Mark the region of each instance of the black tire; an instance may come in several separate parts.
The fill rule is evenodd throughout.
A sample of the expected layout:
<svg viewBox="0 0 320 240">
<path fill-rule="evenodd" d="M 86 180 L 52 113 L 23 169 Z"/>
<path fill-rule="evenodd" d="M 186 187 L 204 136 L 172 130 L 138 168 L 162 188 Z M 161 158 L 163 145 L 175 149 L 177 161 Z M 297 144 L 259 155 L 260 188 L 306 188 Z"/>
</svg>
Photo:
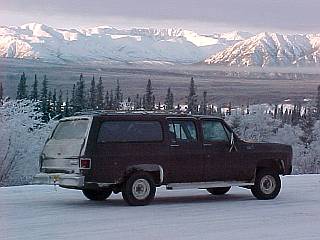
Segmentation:
<svg viewBox="0 0 320 240">
<path fill-rule="evenodd" d="M 135 206 L 139 206 L 148 205 L 154 198 L 156 190 L 156 187 L 153 179 L 151 175 L 145 172 L 135 172 L 123 183 L 122 188 L 122 194 L 123 198 L 127 203 L 128 205 Z"/>
<path fill-rule="evenodd" d="M 281 187 L 281 180 L 279 176 L 279 174 L 274 171 L 267 169 L 262 169 L 257 172 L 254 186 L 251 187 L 251 191 L 252 193 L 257 199 L 262 200 L 267 200 L 276 198 L 280 191 Z"/>
<path fill-rule="evenodd" d="M 212 194 L 215 195 L 222 195 L 227 193 L 231 188 L 232 187 L 217 187 L 215 188 L 208 188 L 207 191 Z"/>
<path fill-rule="evenodd" d="M 103 201 L 105 200 L 111 195 L 112 191 L 111 189 L 91 190 L 93 189 L 84 189 L 82 191 L 86 198 L 90 199 L 88 200 L 99 201 Z"/>
</svg>

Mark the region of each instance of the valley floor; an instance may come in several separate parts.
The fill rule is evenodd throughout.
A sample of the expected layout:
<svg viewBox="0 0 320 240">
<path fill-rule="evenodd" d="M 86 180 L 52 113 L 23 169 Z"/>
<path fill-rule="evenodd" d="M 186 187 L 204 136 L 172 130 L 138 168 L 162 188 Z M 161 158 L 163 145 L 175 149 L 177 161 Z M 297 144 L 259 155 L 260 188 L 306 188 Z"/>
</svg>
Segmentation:
<svg viewBox="0 0 320 240">
<path fill-rule="evenodd" d="M 151 205 L 142 207 L 128 207 L 121 198 L 121 194 L 113 195 L 107 200 L 103 202 L 93 202 L 86 200 L 80 191 L 57 188 L 56 192 L 53 186 L 25 186 L 0 188 L 0 226 L 1 238 L 6 240 L 17 239 L 31 240 L 36 239 L 164 239 L 253 239 L 261 240 L 268 239 L 298 239 L 320 239 L 320 175 L 283 176 L 283 188 L 277 199 L 268 201 L 259 201 L 252 196 L 249 190 L 234 188 L 225 196 L 212 196 L 203 190 L 166 191 L 163 187 L 157 190 L 156 199 Z"/>
</svg>

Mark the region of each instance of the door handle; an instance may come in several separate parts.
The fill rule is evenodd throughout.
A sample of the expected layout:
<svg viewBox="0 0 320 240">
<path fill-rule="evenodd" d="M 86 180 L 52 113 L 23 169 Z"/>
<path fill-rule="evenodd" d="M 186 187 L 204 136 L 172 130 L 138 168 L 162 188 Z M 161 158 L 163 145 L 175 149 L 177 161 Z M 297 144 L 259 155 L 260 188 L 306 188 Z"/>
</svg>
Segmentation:
<svg viewBox="0 0 320 240">
<path fill-rule="evenodd" d="M 171 144 L 170 147 L 179 147 L 181 145 L 175 144 Z"/>
<path fill-rule="evenodd" d="M 206 143 L 204 143 L 203 146 L 212 146 L 212 144 Z"/>
</svg>

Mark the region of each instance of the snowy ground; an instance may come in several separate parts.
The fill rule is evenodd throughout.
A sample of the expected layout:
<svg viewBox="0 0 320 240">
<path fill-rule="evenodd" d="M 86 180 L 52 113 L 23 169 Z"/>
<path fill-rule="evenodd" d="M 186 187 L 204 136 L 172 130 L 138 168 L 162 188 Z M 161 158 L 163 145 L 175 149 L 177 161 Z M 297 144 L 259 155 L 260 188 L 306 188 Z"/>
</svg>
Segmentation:
<svg viewBox="0 0 320 240">
<path fill-rule="evenodd" d="M 142 207 L 130 207 L 125 204 L 120 194 L 111 196 L 109 200 L 102 202 L 92 202 L 85 199 L 80 191 L 63 189 L 59 188 L 55 192 L 53 186 L 27 186 L 0 188 L 0 238 L 5 240 L 18 239 L 30 240 L 37 239 L 163 239 L 169 240 L 174 239 L 260 239 L 291 239 L 320 239 L 320 175 L 306 175 L 304 176 L 290 176 L 282 178 L 283 182 L 283 189 L 277 199 L 268 201 L 257 201 L 247 189 L 234 188 L 225 196 L 217 197 L 211 196 L 204 190 L 169 191 L 162 189 L 158 189 L 155 201 L 151 205 Z"/>
</svg>

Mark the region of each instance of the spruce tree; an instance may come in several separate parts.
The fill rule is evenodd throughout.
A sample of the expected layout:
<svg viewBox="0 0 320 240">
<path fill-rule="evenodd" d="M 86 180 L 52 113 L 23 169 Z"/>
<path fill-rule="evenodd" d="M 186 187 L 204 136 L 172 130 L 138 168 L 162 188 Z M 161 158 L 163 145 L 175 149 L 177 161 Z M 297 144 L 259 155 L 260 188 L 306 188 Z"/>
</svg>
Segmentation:
<svg viewBox="0 0 320 240">
<path fill-rule="evenodd" d="M 319 85 L 317 90 L 316 105 L 316 119 L 319 120 L 320 120 L 320 85 Z"/>
<path fill-rule="evenodd" d="M 141 107 L 140 103 L 141 105 L 141 103 L 139 94 L 136 94 L 134 101 L 134 110 L 140 109 Z"/>
<path fill-rule="evenodd" d="M 76 84 L 73 84 L 72 92 L 71 95 L 71 99 L 69 100 L 70 110 L 70 114 L 75 112 L 76 106 Z"/>
<path fill-rule="evenodd" d="M 174 108 L 174 99 L 173 94 L 170 87 L 169 87 L 167 91 L 166 97 L 165 100 L 166 109 L 169 110 L 173 110 Z"/>
<path fill-rule="evenodd" d="M 99 81 L 97 85 L 97 100 L 96 104 L 98 109 L 100 110 L 103 109 L 103 104 L 104 106 L 103 101 L 104 100 L 103 97 L 104 99 L 103 95 L 104 90 L 102 82 L 102 79 L 100 75 Z"/>
<path fill-rule="evenodd" d="M 207 98 L 207 91 L 204 91 L 203 94 L 202 100 L 200 108 L 200 113 L 204 115 L 208 114 L 207 113 L 207 107 L 208 103 Z"/>
<path fill-rule="evenodd" d="M 117 78 L 117 85 L 115 91 L 115 95 L 113 101 L 113 106 L 115 110 L 119 110 L 120 108 L 120 104 L 122 101 L 123 100 L 122 93 L 120 86 L 119 80 Z"/>
<path fill-rule="evenodd" d="M 109 91 L 106 91 L 106 93 L 104 99 L 104 109 L 109 110 L 108 107 L 109 109 Z"/>
<path fill-rule="evenodd" d="M 273 116 L 275 120 L 276 119 L 278 118 L 278 106 L 276 103 L 274 112 Z"/>
<path fill-rule="evenodd" d="M 195 83 L 193 77 L 192 77 L 190 82 L 189 91 L 189 95 L 187 96 L 187 100 L 188 112 L 192 114 L 196 113 L 198 109 L 197 103 L 197 99 Z"/>
<path fill-rule="evenodd" d="M 52 102 L 52 95 L 53 95 L 51 90 L 49 90 L 48 95 L 48 113 L 50 118 L 54 117 L 53 113 Z"/>
<path fill-rule="evenodd" d="M 97 91 L 95 81 L 94 75 L 91 82 L 91 83 L 89 98 L 89 107 L 92 109 L 96 109 L 97 107 Z"/>
<path fill-rule="evenodd" d="M 27 97 L 27 87 L 26 80 L 27 80 L 24 71 L 20 78 L 20 79 L 18 86 L 17 93 L 17 97 L 18 101 L 20 99 L 26 99 Z"/>
<path fill-rule="evenodd" d="M 154 98 L 152 84 L 150 79 L 148 79 L 148 81 L 146 89 L 146 93 L 144 97 L 144 106 L 145 110 L 153 110 L 154 108 L 155 96 Z"/>
<path fill-rule="evenodd" d="M 69 98 L 69 94 L 68 89 L 66 95 L 66 100 L 64 110 L 64 116 L 66 117 L 70 116 L 70 107 Z"/>
<path fill-rule="evenodd" d="M 34 79 L 34 83 L 33 83 L 31 92 L 30 99 L 36 101 L 38 100 L 38 83 L 37 76 L 35 73 Z"/>
<path fill-rule="evenodd" d="M 108 110 L 115 110 L 114 105 L 114 104 L 113 89 L 112 91 L 111 89 L 110 93 L 108 105 Z"/>
<path fill-rule="evenodd" d="M 49 109 L 48 92 L 48 84 L 46 75 L 44 75 L 44 78 L 42 83 L 41 96 L 41 111 L 43 114 L 43 120 L 46 122 L 50 121 L 49 120 Z"/>
<path fill-rule="evenodd" d="M 0 105 L 2 105 L 3 100 L 4 96 L 2 82 L 0 82 Z"/>
<path fill-rule="evenodd" d="M 312 114 L 310 109 L 309 108 L 306 112 L 306 114 L 304 115 L 300 124 L 301 129 L 303 133 L 302 134 L 300 137 L 300 139 L 303 143 L 305 147 L 305 148 L 309 148 L 309 146 L 312 142 L 314 140 L 314 136 L 313 132 L 314 128 L 315 120 L 314 116 Z"/>
<path fill-rule="evenodd" d="M 86 100 L 85 85 L 84 78 L 82 74 L 81 73 L 79 80 L 76 84 L 75 95 L 75 112 L 81 111 L 85 109 L 86 105 Z"/>
<path fill-rule="evenodd" d="M 56 106 L 56 111 L 55 109 L 56 115 L 61 116 L 62 114 L 62 107 L 63 103 L 62 96 L 63 94 L 61 89 L 60 89 L 58 98 Z"/>
<path fill-rule="evenodd" d="M 54 89 L 52 96 L 52 105 L 51 116 L 53 117 L 57 115 L 56 111 L 57 109 L 57 100 L 56 89 Z"/>
</svg>

